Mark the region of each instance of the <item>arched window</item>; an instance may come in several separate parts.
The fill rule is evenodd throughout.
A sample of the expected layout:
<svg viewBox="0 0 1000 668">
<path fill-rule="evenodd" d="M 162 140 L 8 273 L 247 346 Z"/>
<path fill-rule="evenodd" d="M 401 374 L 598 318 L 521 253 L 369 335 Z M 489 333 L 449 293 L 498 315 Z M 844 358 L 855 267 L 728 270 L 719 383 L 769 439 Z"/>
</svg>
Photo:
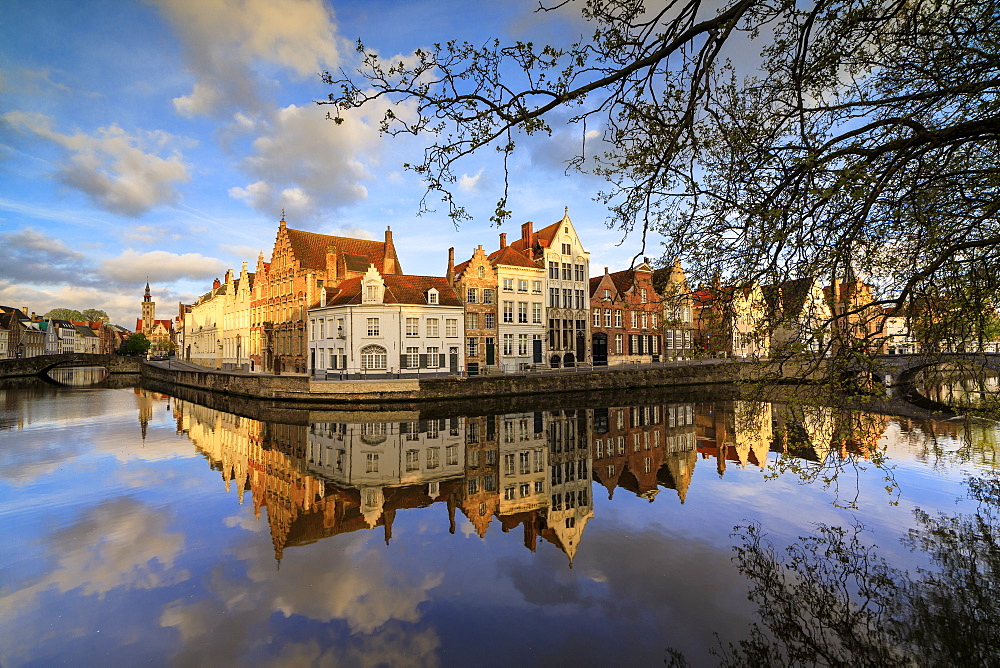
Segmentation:
<svg viewBox="0 0 1000 668">
<path fill-rule="evenodd" d="M 362 369 L 371 370 L 383 370 L 387 368 L 387 356 L 385 347 L 374 345 L 368 345 L 361 349 L 361 357 Z"/>
</svg>

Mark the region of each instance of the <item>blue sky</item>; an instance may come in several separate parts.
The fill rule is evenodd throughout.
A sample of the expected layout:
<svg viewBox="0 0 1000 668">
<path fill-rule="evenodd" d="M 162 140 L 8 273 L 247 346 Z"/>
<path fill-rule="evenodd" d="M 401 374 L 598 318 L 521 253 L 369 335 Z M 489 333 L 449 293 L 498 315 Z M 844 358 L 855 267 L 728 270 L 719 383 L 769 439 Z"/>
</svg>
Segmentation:
<svg viewBox="0 0 1000 668">
<path fill-rule="evenodd" d="M 476 4 L 441 0 L 404 3 L 301 0 L 62 1 L 4 2 L 0 39 L 0 303 L 43 313 L 52 307 L 103 308 L 121 325 L 134 324 L 147 275 L 160 317 L 176 315 L 177 301 L 191 301 L 227 270 L 270 253 L 282 209 L 291 228 L 379 239 L 389 224 L 405 272 L 443 276 L 449 245 L 461 260 L 479 244 L 496 249 L 498 231 L 488 220 L 502 189 L 502 170 L 491 151 L 460 166 L 457 193 L 475 218 L 457 230 L 443 213 L 416 216 L 423 189 L 418 179 L 400 166 L 420 157 L 419 142 L 379 137 L 376 114 L 354 114 L 339 128 L 324 119 L 327 109 L 313 103 L 328 93 L 317 72 L 356 64 L 355 41 L 359 38 L 383 56 L 401 55 L 446 39 L 568 41 L 587 31 L 573 12 L 535 13 L 535 0 Z M 533 137 L 512 163 L 509 234 L 530 219 L 538 227 L 559 220 L 566 205 L 592 259 L 592 274 L 626 267 L 640 247 L 637 237 L 620 246 L 620 234 L 605 227 L 606 210 L 591 200 L 602 184 L 592 177 L 565 174 L 562 162 L 580 145 L 580 128 L 556 128 L 552 137 Z"/>
</svg>

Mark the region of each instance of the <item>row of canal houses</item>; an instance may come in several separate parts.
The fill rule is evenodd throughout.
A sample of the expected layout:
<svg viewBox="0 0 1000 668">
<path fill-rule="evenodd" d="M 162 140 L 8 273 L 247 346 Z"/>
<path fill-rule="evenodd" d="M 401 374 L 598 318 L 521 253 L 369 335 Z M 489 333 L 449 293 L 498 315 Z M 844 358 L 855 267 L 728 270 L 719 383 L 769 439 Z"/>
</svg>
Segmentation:
<svg viewBox="0 0 1000 668">
<path fill-rule="evenodd" d="M 73 321 L 41 317 L 33 313 L 29 314 L 27 308 L 0 306 L 0 359 L 14 359 L 53 354 L 87 353 L 92 354 L 112 354 L 118 351 L 129 332 L 122 327 L 99 321 Z"/>
<path fill-rule="evenodd" d="M 729 287 L 720 285 L 689 287 L 681 263 L 655 268 L 647 257 L 629 269 L 592 275 L 589 256 L 566 209 L 561 219 L 536 231 L 532 222 L 524 223 L 516 240 L 501 232 L 494 251 L 480 245 L 464 260 L 449 249 L 443 277 L 404 274 L 389 228 L 381 241 L 325 235 L 291 228 L 281 219 L 269 263 L 260 253 L 254 272 L 245 263 L 238 274 L 231 270 L 194 304 L 180 306 L 177 331 L 178 357 L 210 368 L 253 372 L 310 374 L 322 379 L 394 375 L 510 373 L 532 368 L 564 368 L 687 359 L 697 352 L 736 357 L 768 357 L 780 352 L 821 351 L 852 341 L 878 338 L 883 349 L 896 336 L 902 353 L 906 327 L 857 306 L 872 301 L 871 288 L 858 281 L 836 281 L 829 286 L 815 278 L 795 279 L 769 286 Z M 886 322 L 901 332 L 886 332 Z"/>
<path fill-rule="evenodd" d="M 192 305 L 181 305 L 178 317 L 178 357 L 211 368 L 273 373 L 300 373 L 339 377 L 356 375 L 514 372 L 533 366 L 556 367 L 650 361 L 687 357 L 693 352 L 693 314 L 691 298 L 680 265 L 656 270 L 646 260 L 633 269 L 591 277 L 589 256 L 566 210 L 561 220 L 536 231 L 532 222 L 523 223 L 519 238 L 508 241 L 506 232 L 499 235 L 496 251 L 477 247 L 469 258 L 457 263 L 454 249 L 449 249 L 445 276 L 418 276 L 403 273 L 389 229 L 382 241 L 355 239 L 295 230 L 280 220 L 270 263 L 260 255 L 254 272 L 245 263 L 239 273 L 230 271 Z"/>
</svg>

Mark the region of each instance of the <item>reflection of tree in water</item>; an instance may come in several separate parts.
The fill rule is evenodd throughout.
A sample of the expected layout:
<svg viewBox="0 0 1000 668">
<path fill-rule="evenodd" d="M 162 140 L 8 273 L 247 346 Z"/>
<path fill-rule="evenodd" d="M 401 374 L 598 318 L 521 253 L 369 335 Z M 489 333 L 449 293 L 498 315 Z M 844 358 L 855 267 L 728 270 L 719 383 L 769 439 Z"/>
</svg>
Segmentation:
<svg viewBox="0 0 1000 668">
<path fill-rule="evenodd" d="M 903 541 L 910 549 L 924 551 L 933 566 L 910 572 L 894 568 L 864 539 L 861 525 L 849 529 L 820 525 L 815 535 L 803 537 L 779 554 L 757 523 L 736 528 L 741 544 L 735 547 L 737 568 L 751 581 L 749 596 L 759 605 L 760 624 L 753 624 L 747 638 L 716 650 L 722 666 L 765 665 L 884 666 L 937 665 L 996 665 L 999 660 L 1000 629 L 995 622 L 1000 614 L 1000 477 L 968 480 L 969 495 L 980 503 L 976 513 L 932 516 L 917 509 L 917 525 Z M 683 660 L 672 652 L 670 662 L 680 664 Z"/>
</svg>

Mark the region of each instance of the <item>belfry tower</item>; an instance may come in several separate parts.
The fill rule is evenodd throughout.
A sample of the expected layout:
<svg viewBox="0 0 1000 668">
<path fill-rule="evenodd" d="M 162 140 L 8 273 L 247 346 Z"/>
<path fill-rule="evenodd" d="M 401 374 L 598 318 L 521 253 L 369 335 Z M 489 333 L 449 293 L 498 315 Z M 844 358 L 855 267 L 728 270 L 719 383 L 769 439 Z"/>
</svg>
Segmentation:
<svg viewBox="0 0 1000 668">
<path fill-rule="evenodd" d="M 150 287 L 147 279 L 143 301 L 141 306 L 142 320 L 142 331 L 148 338 L 151 334 L 155 322 L 155 302 L 151 300 Z"/>
</svg>

